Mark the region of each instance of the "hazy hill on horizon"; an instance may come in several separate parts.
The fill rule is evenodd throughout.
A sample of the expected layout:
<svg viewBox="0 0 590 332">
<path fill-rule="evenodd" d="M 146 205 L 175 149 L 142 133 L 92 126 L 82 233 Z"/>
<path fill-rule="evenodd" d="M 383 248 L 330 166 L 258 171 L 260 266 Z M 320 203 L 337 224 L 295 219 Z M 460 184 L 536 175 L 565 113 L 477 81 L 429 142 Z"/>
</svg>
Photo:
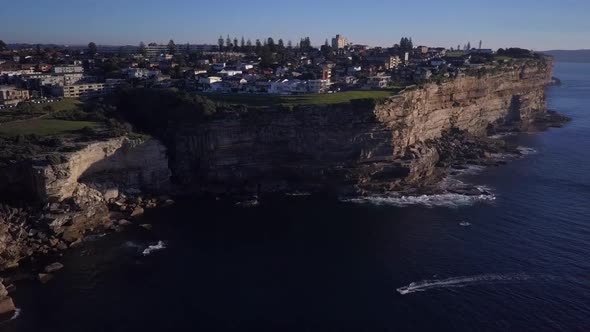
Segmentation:
<svg viewBox="0 0 590 332">
<path fill-rule="evenodd" d="M 590 49 L 581 49 L 579 50 L 554 50 L 542 51 L 542 53 L 553 56 L 556 61 L 563 62 L 571 62 L 586 63 L 590 63 Z"/>
</svg>

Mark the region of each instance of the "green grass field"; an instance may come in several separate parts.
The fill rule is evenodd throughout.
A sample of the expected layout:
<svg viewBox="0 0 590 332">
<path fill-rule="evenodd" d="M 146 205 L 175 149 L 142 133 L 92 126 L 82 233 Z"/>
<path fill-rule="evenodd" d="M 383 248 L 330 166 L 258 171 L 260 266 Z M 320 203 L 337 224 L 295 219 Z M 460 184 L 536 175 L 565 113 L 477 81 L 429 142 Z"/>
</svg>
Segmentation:
<svg viewBox="0 0 590 332">
<path fill-rule="evenodd" d="M 10 136 L 36 134 L 42 136 L 63 135 L 70 134 L 85 127 L 97 128 L 101 125 L 95 122 L 85 121 L 72 121 L 49 119 L 32 119 L 30 120 L 16 121 L 0 124 L 0 135 Z"/>
<path fill-rule="evenodd" d="M 381 99 L 396 94 L 400 89 L 396 89 L 382 90 L 358 91 L 349 91 L 330 94 L 317 94 L 295 95 L 279 96 L 281 95 L 259 95 L 237 94 L 202 94 L 205 96 L 217 102 L 224 102 L 230 104 L 242 104 L 248 106 L 253 106 L 258 107 L 284 105 L 290 106 L 307 105 L 325 105 L 346 103 L 352 100 L 363 99 Z"/>
</svg>

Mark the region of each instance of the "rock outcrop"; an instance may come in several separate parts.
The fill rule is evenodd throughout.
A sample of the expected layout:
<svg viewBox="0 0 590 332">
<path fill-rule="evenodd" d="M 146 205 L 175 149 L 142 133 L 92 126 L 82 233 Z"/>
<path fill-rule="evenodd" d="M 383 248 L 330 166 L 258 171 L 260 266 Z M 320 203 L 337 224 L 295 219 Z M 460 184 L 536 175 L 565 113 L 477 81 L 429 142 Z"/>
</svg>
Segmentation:
<svg viewBox="0 0 590 332">
<path fill-rule="evenodd" d="M 17 265 L 20 259 L 36 254 L 47 254 L 76 245 L 89 233 L 104 230 L 112 225 L 112 213 L 109 208 L 109 202 L 113 202 L 121 215 L 128 209 L 128 214 L 140 215 L 144 207 L 148 208 L 157 206 L 156 200 L 129 199 L 144 193 L 155 194 L 168 192 L 170 183 L 170 172 L 165 147 L 156 139 L 142 140 L 131 140 L 125 137 L 120 137 L 98 142 L 91 142 L 78 151 L 66 153 L 56 153 L 57 159 L 39 155 L 38 159 L 21 163 L 10 169 L 16 180 L 1 182 L 16 193 L 19 180 L 22 196 L 30 196 L 27 208 L 18 208 L 7 205 L 0 205 L 0 270 Z"/>
<path fill-rule="evenodd" d="M 436 180 L 441 153 L 434 141 L 444 139 L 444 133 L 454 129 L 466 132 L 473 137 L 484 137 L 490 130 L 503 126 L 526 129 L 540 115 L 546 114 L 545 87 L 551 80 L 552 64 L 550 59 L 516 61 L 511 65 L 490 69 L 475 76 L 464 76 L 439 84 L 433 83 L 407 89 L 381 103 L 363 101 L 335 105 L 296 107 L 292 110 L 278 109 L 259 110 L 226 116 L 197 127 L 177 128 L 171 163 L 175 178 L 186 190 L 224 192 L 241 191 L 306 190 L 333 190 L 339 193 L 371 193 L 420 187 Z"/>
</svg>

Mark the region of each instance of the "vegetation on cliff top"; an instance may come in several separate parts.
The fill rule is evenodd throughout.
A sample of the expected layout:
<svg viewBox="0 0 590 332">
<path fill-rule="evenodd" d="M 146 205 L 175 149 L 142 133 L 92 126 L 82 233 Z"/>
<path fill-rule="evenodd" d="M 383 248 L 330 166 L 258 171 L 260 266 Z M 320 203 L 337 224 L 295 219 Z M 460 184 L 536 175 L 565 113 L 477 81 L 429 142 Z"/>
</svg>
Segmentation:
<svg viewBox="0 0 590 332">
<path fill-rule="evenodd" d="M 294 106 L 317 105 L 328 105 L 348 103 L 355 100 L 370 99 L 381 100 L 399 92 L 399 89 L 393 89 L 389 90 L 371 90 L 349 91 L 327 94 L 280 95 L 262 95 L 240 94 L 209 94 L 203 95 L 214 101 L 235 105 L 244 105 L 250 107 Z"/>
</svg>

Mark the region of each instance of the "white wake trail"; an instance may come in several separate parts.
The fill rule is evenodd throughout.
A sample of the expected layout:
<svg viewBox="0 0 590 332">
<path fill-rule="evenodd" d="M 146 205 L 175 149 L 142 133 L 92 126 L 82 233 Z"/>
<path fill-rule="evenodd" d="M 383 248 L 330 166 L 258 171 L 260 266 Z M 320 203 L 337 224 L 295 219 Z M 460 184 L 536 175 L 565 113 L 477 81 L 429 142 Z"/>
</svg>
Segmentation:
<svg viewBox="0 0 590 332">
<path fill-rule="evenodd" d="M 449 288 L 456 288 L 470 286 L 480 284 L 500 283 L 525 281 L 531 279 L 532 277 L 524 273 L 516 273 L 512 274 L 485 274 L 470 276 L 463 276 L 444 279 L 439 279 L 425 280 L 409 283 L 411 284 L 396 289 L 398 293 L 405 295 L 417 292 L 422 292 L 434 289 Z"/>
</svg>

